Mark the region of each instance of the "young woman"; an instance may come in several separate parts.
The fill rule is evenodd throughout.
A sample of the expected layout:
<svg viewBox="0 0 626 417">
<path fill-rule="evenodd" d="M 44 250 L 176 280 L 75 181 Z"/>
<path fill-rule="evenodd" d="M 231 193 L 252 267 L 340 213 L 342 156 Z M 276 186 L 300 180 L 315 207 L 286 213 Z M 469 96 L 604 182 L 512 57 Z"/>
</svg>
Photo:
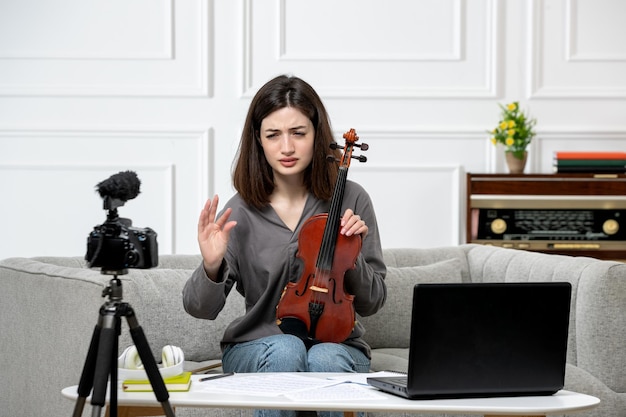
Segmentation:
<svg viewBox="0 0 626 417">
<path fill-rule="evenodd" d="M 283 333 L 276 323 L 276 308 L 286 283 L 300 279 L 304 264 L 296 255 L 300 230 L 304 222 L 313 215 L 328 212 L 338 172 L 338 165 L 326 159 L 333 152 L 329 146 L 333 140 L 329 118 L 320 98 L 311 86 L 297 77 L 279 76 L 263 86 L 252 100 L 245 123 L 234 168 L 233 181 L 237 192 L 218 215 L 218 195 L 208 200 L 201 212 L 198 225 L 198 239 L 203 261 L 187 282 L 183 291 L 184 306 L 188 313 L 198 318 L 215 319 L 223 307 L 227 296 L 233 287 L 245 297 L 246 313 L 228 325 L 221 342 L 223 370 L 229 372 L 368 372 L 370 363 L 370 348 L 362 338 L 364 329 L 358 322 L 348 339 L 341 343 L 320 343 L 308 346 L 298 337 Z M 361 186 L 348 180 L 344 193 L 340 234 L 362 236 L 362 246 L 355 268 L 347 271 L 344 280 L 345 291 L 353 295 L 355 311 L 362 316 L 372 315 L 382 307 L 386 298 L 384 278 L 386 273 L 374 209 L 369 196 Z M 289 412 L 270 411 L 257 411 L 262 415 L 284 415 Z"/>
</svg>

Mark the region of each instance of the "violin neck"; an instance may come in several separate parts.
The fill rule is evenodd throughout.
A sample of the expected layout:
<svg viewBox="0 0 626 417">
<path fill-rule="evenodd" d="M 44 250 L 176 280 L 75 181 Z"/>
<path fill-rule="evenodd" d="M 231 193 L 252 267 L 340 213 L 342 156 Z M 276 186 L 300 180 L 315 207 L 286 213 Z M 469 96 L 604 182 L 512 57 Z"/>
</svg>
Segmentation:
<svg viewBox="0 0 626 417">
<path fill-rule="evenodd" d="M 338 233 L 340 228 L 341 214 L 341 208 L 347 180 L 348 168 L 343 166 L 339 168 L 338 178 L 335 186 L 325 227 L 321 245 L 317 260 L 316 267 L 320 270 L 330 271 L 332 267 L 337 239 Z"/>
</svg>

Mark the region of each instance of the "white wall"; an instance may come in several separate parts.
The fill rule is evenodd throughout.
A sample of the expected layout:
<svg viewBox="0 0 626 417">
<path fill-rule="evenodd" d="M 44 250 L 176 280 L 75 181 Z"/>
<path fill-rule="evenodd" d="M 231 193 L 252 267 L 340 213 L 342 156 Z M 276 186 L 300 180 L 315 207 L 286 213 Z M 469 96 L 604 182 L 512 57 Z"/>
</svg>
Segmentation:
<svg viewBox="0 0 626 417">
<path fill-rule="evenodd" d="M 494 128 L 499 116 L 498 104 L 516 100 L 538 120 L 538 136 L 531 146 L 528 172 L 551 172 L 553 150 L 624 150 L 626 143 L 626 3 L 621 0 L 315 0 L 90 0 L 0 0 L 0 256 L 84 255 L 87 234 L 106 217 L 94 185 L 121 170 L 135 170 L 142 181 L 142 194 L 118 210 L 140 227 L 150 226 L 158 232 L 160 253 L 196 253 L 195 231 L 198 213 L 205 199 L 217 191 L 224 201 L 231 195 L 230 170 L 245 112 L 252 95 L 265 82 L 279 73 L 293 73 L 312 83 L 328 106 L 337 137 L 352 127 L 370 147 L 367 164 L 352 164 L 349 177 L 368 188 L 376 205 L 385 247 L 454 245 L 464 241 L 465 172 L 505 172 L 502 151 L 489 144 L 487 130 Z"/>
</svg>

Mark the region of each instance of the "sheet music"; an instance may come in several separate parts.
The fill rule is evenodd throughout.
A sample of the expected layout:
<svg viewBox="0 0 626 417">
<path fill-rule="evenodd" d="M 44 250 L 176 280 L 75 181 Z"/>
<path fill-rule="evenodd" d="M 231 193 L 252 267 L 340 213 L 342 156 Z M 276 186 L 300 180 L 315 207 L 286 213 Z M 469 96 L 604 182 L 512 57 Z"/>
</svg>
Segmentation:
<svg viewBox="0 0 626 417">
<path fill-rule="evenodd" d="M 362 400 L 384 398 L 376 390 L 364 387 L 367 383 L 366 378 L 374 376 L 397 376 L 399 373 L 389 372 L 377 372 L 375 373 L 351 373 L 325 378 L 307 376 L 307 373 L 272 373 L 240 374 L 194 383 L 194 390 L 202 392 L 220 392 L 267 396 L 284 396 L 294 399 L 310 401 L 331 400 L 332 398 Z"/>
<path fill-rule="evenodd" d="M 296 373 L 260 373 L 256 374 L 237 374 L 223 378 L 195 383 L 195 387 L 200 391 L 205 392 L 213 392 L 217 391 L 230 393 L 235 392 L 240 394 L 270 396 L 278 396 L 304 390 L 310 390 L 326 386 L 337 385 L 337 381 L 327 379 L 303 376 Z"/>
<path fill-rule="evenodd" d="M 404 373 L 392 371 L 378 371 L 380 372 L 366 373 L 346 373 L 344 377 L 344 375 L 329 377 L 330 380 L 346 382 L 362 385 L 369 385 L 367 382 L 367 378 L 374 377 L 391 377 L 406 376 L 406 374 Z"/>
<path fill-rule="evenodd" d="M 377 390 L 354 383 L 343 382 L 336 385 L 289 393 L 284 396 L 295 401 L 308 401 L 312 402 L 319 401 L 353 401 L 378 400 L 386 398 L 385 396 L 380 394 Z"/>
</svg>

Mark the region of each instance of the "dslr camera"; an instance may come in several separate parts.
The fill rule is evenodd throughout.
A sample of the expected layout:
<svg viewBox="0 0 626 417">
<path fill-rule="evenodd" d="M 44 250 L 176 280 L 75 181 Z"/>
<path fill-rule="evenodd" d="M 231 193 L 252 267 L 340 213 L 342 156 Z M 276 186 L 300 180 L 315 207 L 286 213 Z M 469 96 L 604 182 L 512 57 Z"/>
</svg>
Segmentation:
<svg viewBox="0 0 626 417">
<path fill-rule="evenodd" d="M 90 267 L 101 267 L 102 274 L 127 274 L 127 268 L 149 269 L 158 265 L 158 254 L 157 233 L 149 228 L 138 228 L 132 227 L 132 220 L 118 217 L 117 208 L 124 205 L 127 200 L 135 198 L 139 194 L 140 182 L 136 174 L 131 171 L 125 171 L 114 175 L 98 184 L 97 190 L 103 199 L 104 207 L 107 212 L 107 219 L 103 224 L 95 226 L 87 240 L 87 251 L 85 259 Z"/>
</svg>

